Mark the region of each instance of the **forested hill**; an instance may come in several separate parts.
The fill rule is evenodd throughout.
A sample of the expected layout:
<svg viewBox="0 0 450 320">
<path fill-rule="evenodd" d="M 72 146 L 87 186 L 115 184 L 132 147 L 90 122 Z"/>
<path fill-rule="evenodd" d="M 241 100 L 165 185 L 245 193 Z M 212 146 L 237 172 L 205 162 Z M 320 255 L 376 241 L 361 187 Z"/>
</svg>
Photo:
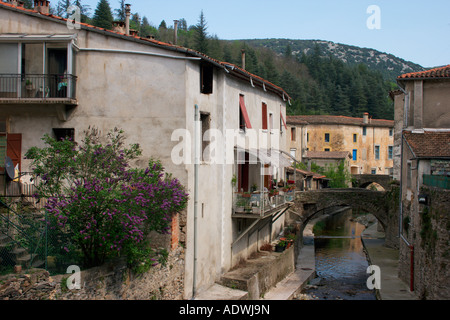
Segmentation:
<svg viewBox="0 0 450 320">
<path fill-rule="evenodd" d="M 339 59 L 348 64 L 353 65 L 361 63 L 367 65 L 370 70 L 378 71 L 383 75 L 385 79 L 395 80 L 399 75 L 410 72 L 422 71 L 426 68 L 412 62 L 402 59 L 391 54 L 378 51 L 374 49 L 360 47 L 320 40 L 301 40 L 279 39 L 255 39 L 251 40 L 241 40 L 254 47 L 263 47 L 268 48 L 281 55 L 285 53 L 287 48 L 294 55 L 299 55 L 311 53 L 316 45 L 319 47 L 323 56 L 331 55 Z"/>
</svg>

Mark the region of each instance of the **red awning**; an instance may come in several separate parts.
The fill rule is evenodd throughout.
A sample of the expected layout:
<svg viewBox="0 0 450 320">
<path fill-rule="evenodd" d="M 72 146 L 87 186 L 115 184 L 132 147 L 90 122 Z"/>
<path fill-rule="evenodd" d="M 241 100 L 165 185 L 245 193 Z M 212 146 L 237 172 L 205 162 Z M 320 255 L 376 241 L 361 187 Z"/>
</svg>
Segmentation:
<svg viewBox="0 0 450 320">
<path fill-rule="evenodd" d="M 280 115 L 283 122 L 283 124 L 286 130 L 287 130 L 287 128 L 285 120 L 281 111 L 280 110 Z"/>
<path fill-rule="evenodd" d="M 244 100 L 244 96 L 240 95 L 240 108 L 244 118 L 245 122 L 247 128 L 250 129 L 252 128 L 248 114 L 246 109 Z"/>
</svg>

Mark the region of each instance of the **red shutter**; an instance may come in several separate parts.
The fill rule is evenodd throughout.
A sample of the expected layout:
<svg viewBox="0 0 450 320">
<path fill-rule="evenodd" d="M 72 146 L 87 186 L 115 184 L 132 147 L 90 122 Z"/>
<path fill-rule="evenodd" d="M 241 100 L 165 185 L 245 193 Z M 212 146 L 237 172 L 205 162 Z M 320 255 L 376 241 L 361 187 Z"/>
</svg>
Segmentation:
<svg viewBox="0 0 450 320">
<path fill-rule="evenodd" d="M 244 118 L 245 122 L 247 128 L 250 129 L 252 128 L 248 114 L 245 106 L 244 97 L 243 95 L 240 95 L 240 108 Z"/>
<path fill-rule="evenodd" d="M 262 103 L 262 128 L 263 130 L 267 130 L 268 129 L 267 116 L 267 105 L 266 103 Z"/>
<path fill-rule="evenodd" d="M 282 113 L 280 110 L 280 115 L 284 126 L 287 131 L 286 121 L 285 123 L 285 121 Z"/>
<path fill-rule="evenodd" d="M 19 164 L 19 172 L 21 169 L 21 152 L 22 138 L 22 134 L 7 134 L 7 156 L 12 160 L 14 167 L 18 164 Z"/>
</svg>

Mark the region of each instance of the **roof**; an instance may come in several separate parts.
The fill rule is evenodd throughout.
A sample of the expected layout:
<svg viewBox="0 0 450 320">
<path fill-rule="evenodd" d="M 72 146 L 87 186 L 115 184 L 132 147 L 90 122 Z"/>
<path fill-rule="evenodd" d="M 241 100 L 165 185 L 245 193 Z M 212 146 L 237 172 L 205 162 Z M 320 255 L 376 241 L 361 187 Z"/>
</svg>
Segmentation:
<svg viewBox="0 0 450 320">
<path fill-rule="evenodd" d="M 450 158 L 450 130 L 448 131 L 425 131 L 421 132 L 415 131 L 405 131 L 403 134 L 405 140 L 410 149 L 414 155 L 415 158 Z"/>
<path fill-rule="evenodd" d="M 310 176 L 314 179 L 326 179 L 326 176 L 319 173 L 309 171 L 305 170 L 303 170 L 296 168 L 295 171 L 305 176 Z M 295 169 L 292 167 L 287 168 L 291 171 L 292 171 Z"/>
<path fill-rule="evenodd" d="M 400 80 L 404 80 L 425 79 L 450 79 L 450 63 L 449 65 L 418 72 L 408 73 L 401 75 L 396 79 Z"/>
<path fill-rule="evenodd" d="M 291 98 L 284 89 L 268 81 L 263 78 L 249 72 L 231 63 L 220 61 L 212 58 L 198 51 L 180 46 L 171 44 L 148 38 L 143 38 L 136 35 L 129 35 L 116 31 L 98 27 L 85 23 L 79 22 L 81 29 L 95 32 L 121 38 L 125 40 L 133 41 L 150 45 L 169 50 L 174 51 L 192 56 L 198 57 L 219 67 L 225 70 L 227 74 L 230 74 L 241 79 L 244 79 L 249 82 L 252 86 L 259 87 L 264 90 L 271 91 L 279 95 L 284 100 L 291 100 Z M 66 24 L 67 23 L 67 19 L 54 15 L 38 12 L 34 10 L 16 6 L 12 4 L 0 0 L 0 8 L 2 8 L 21 13 L 45 19 L 49 19 L 53 21 Z"/>
<path fill-rule="evenodd" d="M 294 116 L 287 116 L 287 123 L 294 125 L 320 124 L 325 124 L 348 125 L 364 126 L 381 127 L 394 127 L 394 120 L 374 119 L 369 118 L 368 124 L 364 124 L 363 118 L 349 117 L 345 116 L 323 115 L 296 115 Z"/>
<path fill-rule="evenodd" d="M 314 159 L 341 159 L 350 158 L 351 156 L 349 151 L 307 151 L 305 158 Z"/>
</svg>

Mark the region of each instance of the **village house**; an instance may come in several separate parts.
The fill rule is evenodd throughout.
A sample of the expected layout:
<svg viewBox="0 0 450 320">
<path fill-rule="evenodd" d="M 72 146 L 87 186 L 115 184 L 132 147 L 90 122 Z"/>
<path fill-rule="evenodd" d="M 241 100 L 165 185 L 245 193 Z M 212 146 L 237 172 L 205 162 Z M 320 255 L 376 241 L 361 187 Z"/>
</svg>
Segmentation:
<svg viewBox="0 0 450 320">
<path fill-rule="evenodd" d="M 403 74 L 396 79 L 400 89 L 390 93 L 395 105 L 395 163 L 394 176 L 400 183 L 399 215 L 400 259 L 400 277 L 411 285 L 411 289 L 416 291 L 419 296 L 425 299 L 448 299 L 450 295 L 448 271 L 448 238 L 450 187 L 450 65 L 421 72 Z"/>
<path fill-rule="evenodd" d="M 169 244 L 172 248 L 181 243 L 186 247 L 183 297 L 187 299 L 213 285 L 224 273 L 259 249 L 260 245 L 271 240 L 284 228 L 284 213 L 287 209 L 286 194 L 268 194 L 277 181 L 286 180 L 285 168 L 292 164 L 280 150 L 286 150 L 286 104 L 290 97 L 283 89 L 234 65 L 212 59 L 199 52 L 179 46 L 137 36 L 129 30 L 129 13 L 124 24 L 115 24 L 119 29 L 109 30 L 71 21 L 49 14 L 49 1 L 35 1 L 34 10 L 25 9 L 18 1 L 0 2 L 0 128 L 2 132 L 1 150 L 21 172 L 30 172 L 30 162 L 22 157 L 31 146 L 43 146 L 41 139 L 44 134 L 51 134 L 56 138 L 69 136 L 76 141 L 89 126 L 96 126 L 103 134 L 116 127 L 123 129 L 130 143 L 139 143 L 143 150 L 142 157 L 133 165 L 145 168 L 150 158 L 160 159 L 167 171 L 180 180 L 190 195 L 187 209 L 172 219 L 173 234 Z M 253 212 L 241 212 L 237 202 L 244 199 L 247 192 L 253 197 L 244 206 Z M 272 222 L 272 215 L 277 215 L 276 221 Z"/>
<path fill-rule="evenodd" d="M 288 130 L 287 145 L 292 155 L 301 162 L 316 161 L 323 163 L 330 163 L 331 158 L 335 163 L 342 159 L 347 159 L 347 156 L 342 153 L 337 154 L 336 152 L 350 152 L 350 158 L 349 166 L 351 174 L 392 174 L 393 162 L 393 143 L 394 121 L 371 118 L 367 112 L 360 118 L 342 116 L 320 115 L 313 115 L 287 116 L 287 122 Z M 330 155 L 325 154 L 331 151 Z"/>
</svg>

